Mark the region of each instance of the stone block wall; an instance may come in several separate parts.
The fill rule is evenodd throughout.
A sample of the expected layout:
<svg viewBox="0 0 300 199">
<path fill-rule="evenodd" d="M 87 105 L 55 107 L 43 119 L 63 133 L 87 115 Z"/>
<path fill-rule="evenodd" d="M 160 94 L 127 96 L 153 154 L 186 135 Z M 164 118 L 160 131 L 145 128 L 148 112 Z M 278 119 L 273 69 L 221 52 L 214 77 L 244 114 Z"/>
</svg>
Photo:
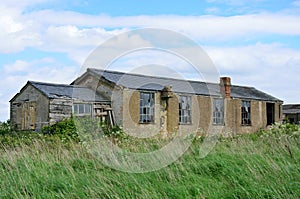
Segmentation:
<svg viewBox="0 0 300 199">
<path fill-rule="evenodd" d="M 15 128 L 19 130 L 34 130 L 32 129 L 40 130 L 43 126 L 48 125 L 49 105 L 49 99 L 35 88 L 29 84 L 22 90 L 22 92 L 15 96 L 10 103 L 10 110 L 11 116 L 10 114 L 11 124 L 12 128 Z"/>
<path fill-rule="evenodd" d="M 54 124 L 59 121 L 63 120 L 65 118 L 70 118 L 72 114 L 73 99 L 65 98 L 62 97 L 62 98 L 51 99 L 49 103 L 49 123 L 50 125 Z"/>
</svg>

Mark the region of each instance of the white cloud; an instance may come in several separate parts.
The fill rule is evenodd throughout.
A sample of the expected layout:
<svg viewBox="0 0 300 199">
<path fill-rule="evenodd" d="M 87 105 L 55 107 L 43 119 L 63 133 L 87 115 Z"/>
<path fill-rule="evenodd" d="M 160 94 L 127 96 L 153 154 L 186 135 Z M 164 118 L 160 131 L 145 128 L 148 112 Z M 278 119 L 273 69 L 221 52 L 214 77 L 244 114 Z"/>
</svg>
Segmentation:
<svg viewBox="0 0 300 199">
<path fill-rule="evenodd" d="M 65 53 L 80 66 L 96 46 L 111 37 L 134 28 L 153 27 L 178 31 L 192 37 L 194 40 L 207 43 L 223 41 L 227 42 L 234 41 L 243 41 L 249 37 L 274 35 L 293 36 L 300 37 L 300 14 L 292 14 L 287 12 L 248 14 L 226 17 L 209 15 L 205 16 L 189 16 L 169 15 L 147 16 L 124 16 L 114 17 L 103 15 L 96 15 L 82 14 L 77 12 L 48 10 L 25 12 L 28 6 L 46 2 L 48 0 L 31 0 L 27 1 L 3 0 L 0 6 L 0 53 L 20 52 L 29 47 L 44 51 Z M 232 75 L 234 83 L 251 85 L 275 95 L 290 102 L 298 102 L 300 96 L 298 87 L 299 83 L 297 74 L 300 74 L 300 58 L 299 51 L 285 48 L 277 44 L 266 45 L 258 43 L 259 44 L 240 47 L 206 47 L 207 51 L 223 75 Z M 70 83 L 76 76 L 77 69 L 73 66 L 66 66 L 53 58 L 46 58 L 32 61 L 17 60 L 13 63 L 7 64 L 0 71 L 1 84 L 0 89 L 1 96 L 0 105 L 1 112 L 8 112 L 8 107 L 4 107 L 8 100 L 30 79 L 37 81 L 48 81 Z M 177 66 L 176 70 L 182 71 L 189 75 L 190 71 L 185 71 L 180 62 L 175 63 L 166 57 L 162 56 L 155 61 L 164 64 Z M 212 2 L 219 2 L 234 5 L 254 2 L 249 0 L 208 0 Z M 142 38 L 132 36 L 130 44 L 138 46 L 142 43 L 150 47 L 150 44 Z M 146 56 L 127 63 L 131 64 L 148 63 L 152 59 Z M 127 48 L 129 44 L 120 42 L 117 46 L 121 48 Z M 215 13 L 219 10 L 213 7 L 206 10 L 210 13 Z M 300 6 L 300 1 L 293 1 L 293 6 Z M 109 52 L 100 55 L 106 57 Z"/>
<path fill-rule="evenodd" d="M 106 30 L 102 28 L 79 28 L 73 25 L 66 25 L 64 26 L 52 26 L 48 27 L 46 31 L 45 31 L 43 44 L 38 47 L 40 50 L 54 52 L 60 52 L 67 53 L 70 59 L 74 60 L 78 65 L 82 65 L 84 61 L 93 50 L 99 45 L 109 38 L 119 34 L 128 30 L 124 28 L 122 29 Z"/>
<path fill-rule="evenodd" d="M 83 28 L 81 29 L 73 25 L 67 25 L 63 26 L 51 26 L 47 29 L 45 34 L 45 38 L 47 45 L 44 46 L 45 49 L 48 48 L 58 51 L 61 49 L 68 47 L 69 48 L 75 48 L 87 46 L 95 46 L 101 43 L 111 37 L 119 34 L 127 30 L 125 29 L 116 29 L 109 31 L 104 30 L 106 29 L 100 28 Z"/>
<path fill-rule="evenodd" d="M 189 16 L 169 15 L 147 16 L 124 16 L 114 17 L 103 15 L 96 15 L 82 14 L 77 12 L 65 11 L 42 10 L 28 13 L 21 9 L 2 5 L 0 8 L 0 52 L 6 53 L 23 51 L 26 47 L 33 47 L 51 51 L 72 51 L 73 48 L 94 47 L 108 38 L 132 28 L 141 27 L 151 27 L 167 29 L 181 32 L 201 41 L 226 41 L 249 36 L 258 35 L 276 34 L 279 35 L 296 36 L 300 36 L 300 16 L 296 15 L 263 13 L 232 16 L 228 17 L 216 16 Z M 218 12 L 217 8 L 208 8 L 207 12 Z M 37 0 L 32 2 L 41 2 Z"/>
<path fill-rule="evenodd" d="M 72 66 L 66 66 L 52 58 L 46 57 L 44 58 L 30 61 L 18 60 L 13 63 L 5 65 L 0 72 L 0 76 L 1 80 L 0 89 L 1 96 L 0 101 L 0 122 L 9 118 L 9 100 L 25 85 L 28 80 L 47 82 L 65 83 L 68 84 L 72 82 L 76 77 L 79 72 L 79 68 Z"/>
<path fill-rule="evenodd" d="M 300 7 L 300 0 L 295 0 L 297 1 L 293 1 L 292 4 L 293 6 Z"/>
<path fill-rule="evenodd" d="M 52 2 L 55 0 L 28 0 L 24 1 L 14 0 L 2 0 L 1 3 L 1 5 L 8 7 L 13 7 L 19 9 L 25 9 L 26 7 L 35 5 L 48 2 Z"/>
<path fill-rule="evenodd" d="M 268 34 L 289 35 L 300 35 L 300 16 L 294 16 L 268 13 L 227 17 L 209 16 L 138 16 L 120 17 L 96 16 L 71 12 L 60 12 L 45 10 L 22 15 L 18 17 L 28 23 L 21 23 L 16 25 L 11 28 L 17 30 L 22 26 L 23 30 L 16 33 L 10 33 L 0 39 L 2 43 L 0 48 L 0 52 L 8 52 L 21 50 L 28 46 L 33 46 L 44 51 L 61 52 L 67 53 L 70 58 L 80 65 L 81 65 L 92 50 L 98 45 L 107 39 L 120 33 L 126 31 L 131 27 L 147 27 L 168 28 L 172 30 L 179 31 L 199 41 L 213 42 L 234 40 L 238 38 L 243 39 L 249 36 Z M 111 30 L 107 30 L 101 27 L 113 28 Z"/>
<path fill-rule="evenodd" d="M 300 92 L 298 86 L 300 82 L 299 80 L 300 68 L 300 50 L 294 50 L 285 48 L 277 44 L 264 44 L 258 43 L 255 45 L 240 47 L 223 48 L 219 47 L 205 47 L 208 53 L 219 69 L 222 75 L 230 75 L 234 84 L 239 84 L 253 86 L 261 90 L 269 93 L 283 100 L 288 103 L 292 103 L 299 102 Z"/>
<path fill-rule="evenodd" d="M 11 64 L 5 65 L 1 72 L 2 81 L 5 81 L 7 84 L 0 86 L 7 88 L 8 85 L 14 88 L 23 84 L 28 80 L 43 81 L 46 79 L 49 81 L 64 83 L 70 83 L 73 79 L 76 74 L 80 69 L 73 66 L 64 66 L 66 65 L 52 58 L 46 57 L 44 58 L 30 61 L 18 60 Z"/>
<path fill-rule="evenodd" d="M 216 14 L 220 13 L 220 9 L 217 7 L 210 7 L 205 9 L 206 13 L 211 14 Z"/>
<path fill-rule="evenodd" d="M 6 7 L 0 4 L 0 41 L 1 43 L 0 48 L 0 52 L 6 53 L 22 51 L 25 48 L 29 46 L 35 46 L 40 44 L 40 38 L 39 31 L 34 24 L 33 19 L 28 19 L 22 14 L 22 10 L 14 7 Z"/>
<path fill-rule="evenodd" d="M 130 32 L 126 32 L 124 33 L 119 35 L 108 40 L 102 44 L 97 47 L 94 51 L 92 51 L 86 59 L 84 63 L 84 67 L 89 67 L 93 66 L 105 68 L 108 65 L 115 59 L 116 59 L 120 56 L 129 52 L 134 49 L 149 47 L 152 47 L 152 43 L 147 40 L 143 39 L 141 35 L 132 33 Z"/>
<path fill-rule="evenodd" d="M 6 65 L 4 65 L 4 71 L 7 73 L 15 72 L 26 71 L 28 69 L 29 63 L 21 60 L 16 60 L 16 62 L 12 64 Z"/>
<path fill-rule="evenodd" d="M 242 15 L 229 17 L 213 16 L 182 16 L 172 15 L 150 16 L 131 16 L 121 17 L 99 16 L 86 15 L 73 12 L 55 12 L 47 10 L 49 11 L 43 11 L 31 13 L 31 17 L 38 19 L 41 24 L 53 24 L 60 25 L 71 24 L 75 26 L 92 27 L 120 28 L 121 27 L 125 28 L 132 27 L 148 27 L 165 28 L 183 32 L 193 36 L 198 39 L 204 38 L 206 39 L 223 41 L 229 39 L 233 39 L 237 36 L 241 36 L 257 34 L 268 34 L 291 35 L 300 35 L 300 16 L 293 15 L 265 13 Z"/>
<path fill-rule="evenodd" d="M 145 69 L 147 65 L 153 65 L 167 67 L 173 70 L 178 72 L 182 72 L 187 71 L 187 67 L 191 67 L 189 63 L 188 63 L 180 57 L 177 56 L 168 52 L 156 49 L 152 50 L 153 49 L 147 49 L 145 50 L 135 51 L 129 54 L 127 54 L 123 56 L 116 60 L 112 63 L 111 68 L 121 70 L 125 72 L 129 72 L 130 70 L 137 70 L 135 69 L 141 67 Z M 159 75 L 167 76 L 170 74 L 160 74 L 155 71 L 150 71 L 153 75 L 153 73 L 157 73 L 156 75 L 161 76 Z M 140 73 L 145 74 L 144 71 L 140 70 L 136 71 L 140 71 Z"/>
<path fill-rule="evenodd" d="M 220 47 L 206 46 L 204 48 L 215 64 L 217 71 L 220 71 L 220 76 L 231 76 L 233 84 L 251 86 L 268 93 L 276 97 L 285 101 L 285 103 L 294 103 L 299 102 L 300 92 L 298 87 L 299 83 L 300 65 L 300 50 L 289 49 L 279 44 L 266 44 L 258 43 L 253 45 L 232 47 Z M 184 78 L 199 80 L 203 81 L 201 74 L 199 75 L 188 63 L 184 62 L 181 58 L 164 52 L 154 51 L 138 51 L 123 57 L 110 67 L 115 70 L 120 70 L 126 72 L 136 72 L 146 74 L 161 76 L 168 76 L 177 77 L 182 74 Z"/>
<path fill-rule="evenodd" d="M 237 5 L 235 6 L 244 5 L 250 3 L 252 4 L 261 2 L 270 1 L 268 0 L 206 0 L 206 2 L 211 3 L 219 3 L 231 5 Z"/>
</svg>

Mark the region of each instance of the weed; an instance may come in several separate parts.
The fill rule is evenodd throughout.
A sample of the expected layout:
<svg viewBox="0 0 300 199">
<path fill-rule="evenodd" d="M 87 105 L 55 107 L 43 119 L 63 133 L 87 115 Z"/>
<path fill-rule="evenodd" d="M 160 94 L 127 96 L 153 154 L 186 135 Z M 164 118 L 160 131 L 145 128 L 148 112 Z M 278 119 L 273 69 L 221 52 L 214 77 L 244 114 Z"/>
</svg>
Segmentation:
<svg viewBox="0 0 300 199">
<path fill-rule="evenodd" d="M 299 126 L 288 124 L 281 125 L 277 124 L 268 130 L 261 130 L 258 134 L 240 136 L 220 139 L 213 150 L 204 158 L 199 158 L 199 150 L 203 142 L 202 138 L 194 141 L 191 146 L 191 150 L 171 165 L 153 172 L 136 174 L 114 170 L 103 165 L 99 159 L 88 152 L 84 145 L 74 139 L 68 139 L 67 144 L 61 140 L 61 135 L 68 136 L 73 135 L 60 125 L 51 128 L 59 131 L 47 134 L 29 133 L 24 132 L 17 135 L 13 133 L 2 135 L 0 137 L 2 145 L 0 149 L 0 198 L 300 198 L 300 174 L 299 169 L 300 165 Z M 123 139 L 119 137 L 122 147 L 135 151 L 143 151 L 145 146 L 149 150 L 155 150 L 167 141 L 153 140 L 146 140 L 138 141 L 130 138 Z M 106 136 L 117 136 L 119 134 L 107 132 Z M 65 124 L 74 133 L 73 125 Z M 89 127 L 99 130 L 100 126 Z"/>
</svg>

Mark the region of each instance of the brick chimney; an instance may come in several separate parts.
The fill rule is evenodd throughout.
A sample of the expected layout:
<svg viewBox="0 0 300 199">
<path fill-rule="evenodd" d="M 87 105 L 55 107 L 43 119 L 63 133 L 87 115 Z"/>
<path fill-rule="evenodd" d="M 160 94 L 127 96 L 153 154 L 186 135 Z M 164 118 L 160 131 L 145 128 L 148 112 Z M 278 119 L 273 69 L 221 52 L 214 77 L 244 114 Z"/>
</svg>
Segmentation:
<svg viewBox="0 0 300 199">
<path fill-rule="evenodd" d="M 226 98 L 230 98 L 231 96 L 231 78 L 229 77 L 220 77 L 220 88 L 222 96 L 224 96 Z"/>
</svg>

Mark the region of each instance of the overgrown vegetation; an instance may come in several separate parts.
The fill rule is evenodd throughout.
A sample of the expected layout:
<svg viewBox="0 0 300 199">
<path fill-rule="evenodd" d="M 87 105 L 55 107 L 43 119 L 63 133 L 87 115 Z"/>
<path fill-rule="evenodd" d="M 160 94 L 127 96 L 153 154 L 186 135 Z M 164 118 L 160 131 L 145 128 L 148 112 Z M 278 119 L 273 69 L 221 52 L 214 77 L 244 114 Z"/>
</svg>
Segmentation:
<svg viewBox="0 0 300 199">
<path fill-rule="evenodd" d="M 70 141 L 79 142 L 80 140 L 77 132 L 75 123 L 73 118 L 72 117 L 68 119 L 65 119 L 59 122 L 52 125 L 43 127 L 42 132 L 45 135 L 53 135 L 58 137 L 63 141 L 61 142 L 66 142 Z"/>
<path fill-rule="evenodd" d="M 0 135 L 4 135 L 10 133 L 11 130 L 10 127 L 9 121 L 5 122 L 0 122 Z"/>
<path fill-rule="evenodd" d="M 0 151 L 0 198 L 300 198 L 300 130 L 299 126 L 291 124 L 275 125 L 268 130 L 262 130 L 258 133 L 226 138 L 221 138 L 211 153 L 205 158 L 199 158 L 199 150 L 203 139 L 195 140 L 189 150 L 178 160 L 172 164 L 158 171 L 138 174 L 126 173 L 114 170 L 103 165 L 99 159 L 88 152 L 84 144 L 78 136 L 72 120 L 66 120 L 54 126 L 45 128 L 43 133 L 29 132 L 16 133 L 9 130 L 6 123 L 1 123 L 1 128 L 0 142 L 2 143 Z M 104 129 L 103 136 L 111 138 L 119 138 L 117 144 L 125 148 L 129 148 L 133 151 L 141 145 L 146 145 L 157 151 L 160 146 L 155 141 L 148 145 L 149 140 L 137 142 L 129 137 L 123 138 L 123 133 L 121 128 L 112 129 L 100 124 L 96 126 L 91 125 L 87 128 L 96 129 Z"/>
</svg>

